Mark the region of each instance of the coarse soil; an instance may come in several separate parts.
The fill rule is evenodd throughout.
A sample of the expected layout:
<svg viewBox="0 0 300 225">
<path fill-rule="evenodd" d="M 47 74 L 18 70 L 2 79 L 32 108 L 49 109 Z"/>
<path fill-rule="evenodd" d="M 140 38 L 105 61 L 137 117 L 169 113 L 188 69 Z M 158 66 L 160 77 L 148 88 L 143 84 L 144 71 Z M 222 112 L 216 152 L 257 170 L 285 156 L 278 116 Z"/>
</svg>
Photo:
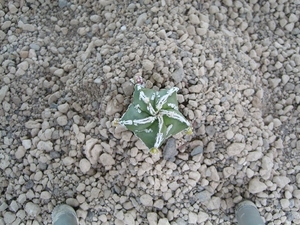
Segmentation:
<svg viewBox="0 0 300 225">
<path fill-rule="evenodd" d="M 255 203 L 264 221 L 269 225 L 300 224 L 300 27 L 300 0 L 294 0 L 193 0 L 9 0 L 0 0 L 0 220 L 0 224 L 51 224 L 51 212 L 56 205 L 63 203 L 71 205 L 76 211 L 80 224 L 148 225 L 220 224 L 229 225 L 237 223 L 234 213 L 235 206 L 244 199 L 249 199 Z M 178 86 L 179 111 L 192 123 L 194 133 L 190 136 L 180 133 L 169 139 L 160 149 L 160 153 L 152 155 L 144 144 L 131 132 L 119 125 L 113 127 L 113 120 L 122 116 L 131 102 L 134 85 L 129 81 L 141 76 L 147 88 L 160 89 Z"/>
</svg>

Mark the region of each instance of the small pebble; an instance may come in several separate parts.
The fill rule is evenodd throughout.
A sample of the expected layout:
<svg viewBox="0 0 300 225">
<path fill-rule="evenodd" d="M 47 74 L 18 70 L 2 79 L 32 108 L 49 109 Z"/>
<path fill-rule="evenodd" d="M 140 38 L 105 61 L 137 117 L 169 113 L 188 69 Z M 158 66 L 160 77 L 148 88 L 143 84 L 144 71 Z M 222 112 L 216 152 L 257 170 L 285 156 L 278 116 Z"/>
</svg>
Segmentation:
<svg viewBox="0 0 300 225">
<path fill-rule="evenodd" d="M 202 146 L 198 146 L 194 148 L 191 153 L 191 156 L 195 156 L 196 155 L 204 153 L 203 152 L 203 147 Z"/>
<path fill-rule="evenodd" d="M 251 180 L 249 183 L 249 189 L 248 189 L 250 193 L 255 194 L 260 193 L 267 189 L 267 186 L 257 178 L 256 177 L 252 179 Z"/>
<path fill-rule="evenodd" d="M 169 138 L 163 150 L 163 156 L 165 160 L 173 162 L 174 160 L 175 162 L 175 157 L 177 156 L 178 152 L 176 146 L 176 140 L 173 138 Z"/>
<path fill-rule="evenodd" d="M 142 205 L 152 207 L 153 205 L 153 199 L 149 194 L 145 194 L 140 197 L 140 202 L 141 200 Z"/>
<path fill-rule="evenodd" d="M 91 166 L 91 163 L 86 159 L 81 159 L 79 164 L 80 170 L 83 172 L 81 173 L 86 173 L 90 170 Z"/>
<path fill-rule="evenodd" d="M 40 206 L 34 203 L 30 202 L 28 202 L 27 204 L 26 202 L 25 209 L 24 207 L 25 211 L 29 217 L 33 217 L 33 218 L 37 216 L 41 213 L 41 209 Z"/>
</svg>

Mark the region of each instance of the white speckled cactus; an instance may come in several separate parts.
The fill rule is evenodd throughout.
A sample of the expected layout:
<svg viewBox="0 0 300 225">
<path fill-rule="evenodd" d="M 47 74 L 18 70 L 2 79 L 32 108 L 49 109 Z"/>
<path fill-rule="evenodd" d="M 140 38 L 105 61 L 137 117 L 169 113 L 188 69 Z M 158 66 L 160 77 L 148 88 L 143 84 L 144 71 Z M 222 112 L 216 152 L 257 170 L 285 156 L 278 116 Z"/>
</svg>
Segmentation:
<svg viewBox="0 0 300 225">
<path fill-rule="evenodd" d="M 180 132 L 185 129 L 189 134 L 193 133 L 190 124 L 178 110 L 177 94 L 178 88 L 174 87 L 170 89 L 165 89 L 158 91 L 145 88 L 141 84 L 136 84 L 134 93 L 133 94 L 133 101 L 129 106 L 122 118 L 114 121 L 117 123 L 126 126 L 127 129 L 134 132 L 145 144 L 149 148 L 151 153 L 157 153 L 159 148 L 167 138 Z"/>
</svg>

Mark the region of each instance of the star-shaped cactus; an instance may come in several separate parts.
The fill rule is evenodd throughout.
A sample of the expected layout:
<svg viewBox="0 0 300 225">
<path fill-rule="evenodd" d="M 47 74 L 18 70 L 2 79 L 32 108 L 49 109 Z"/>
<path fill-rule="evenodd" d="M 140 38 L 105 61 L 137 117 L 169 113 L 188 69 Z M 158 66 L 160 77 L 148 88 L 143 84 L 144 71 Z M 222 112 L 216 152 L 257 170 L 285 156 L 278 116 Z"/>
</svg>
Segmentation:
<svg viewBox="0 0 300 225">
<path fill-rule="evenodd" d="M 136 84 L 134 93 L 133 94 L 133 101 L 129 106 L 127 110 L 121 119 L 117 120 L 118 124 L 124 125 L 129 130 L 135 133 L 135 135 L 141 139 L 150 150 L 151 153 L 156 153 L 165 140 L 171 136 L 185 130 L 190 134 L 192 131 L 190 124 L 179 111 L 178 108 L 177 94 L 178 88 L 174 87 L 169 89 L 165 89 L 158 91 L 145 88 L 141 84 Z"/>
</svg>

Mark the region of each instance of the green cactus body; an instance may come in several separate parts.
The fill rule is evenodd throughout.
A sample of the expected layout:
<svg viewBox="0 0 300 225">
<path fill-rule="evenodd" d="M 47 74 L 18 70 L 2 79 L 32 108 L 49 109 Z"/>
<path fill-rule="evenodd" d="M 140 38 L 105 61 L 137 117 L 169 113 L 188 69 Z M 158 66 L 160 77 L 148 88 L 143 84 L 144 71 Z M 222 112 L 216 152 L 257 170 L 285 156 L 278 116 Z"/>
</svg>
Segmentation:
<svg viewBox="0 0 300 225">
<path fill-rule="evenodd" d="M 151 89 L 147 89 L 137 83 L 133 96 L 133 101 L 130 105 L 125 113 L 118 122 L 120 124 L 126 126 L 127 129 L 135 133 L 135 135 L 139 137 L 152 152 L 156 152 L 157 150 L 167 138 L 180 132 L 183 130 L 189 130 L 190 124 L 178 110 L 177 94 L 178 88 L 174 87 L 170 89 L 164 89 L 159 91 L 155 91 Z"/>
</svg>

